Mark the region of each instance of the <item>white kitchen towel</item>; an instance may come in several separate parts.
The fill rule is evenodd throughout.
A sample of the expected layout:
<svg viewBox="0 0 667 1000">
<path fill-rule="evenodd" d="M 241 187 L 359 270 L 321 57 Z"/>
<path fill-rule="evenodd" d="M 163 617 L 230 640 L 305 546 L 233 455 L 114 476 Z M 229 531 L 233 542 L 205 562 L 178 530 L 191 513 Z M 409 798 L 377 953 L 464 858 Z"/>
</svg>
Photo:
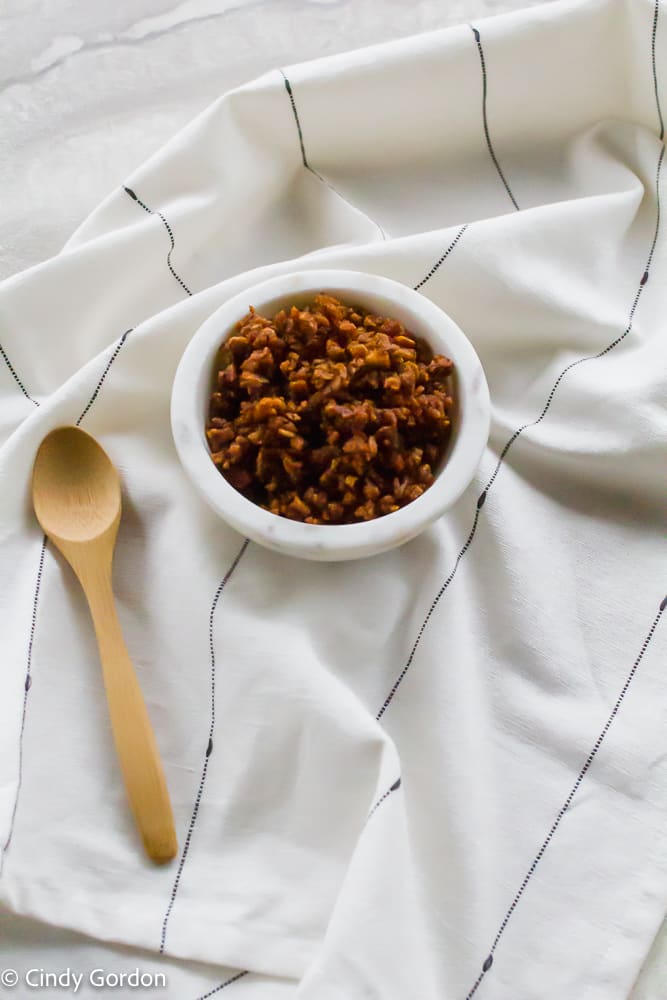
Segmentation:
<svg viewBox="0 0 667 1000">
<path fill-rule="evenodd" d="M 225 995 L 307 1000 L 618 1000 L 628 995 L 667 906 L 664 514 L 666 493 L 667 233 L 663 218 L 667 16 L 658 0 L 589 0 L 561 3 L 274 72 L 222 98 L 107 198 L 57 257 L 0 285 L 0 635 L 0 788 L 1 900 L 13 910 L 99 938 L 227 967 Z M 199 500 L 178 464 L 169 427 L 170 388 L 179 357 L 202 321 L 229 296 L 272 274 L 331 265 L 386 275 L 416 288 L 444 308 L 472 340 L 487 372 L 493 403 L 491 440 L 474 483 L 451 512 L 409 545 L 371 560 L 330 565 L 291 560 L 246 543 Z M 121 471 L 125 503 L 113 576 L 124 632 L 147 699 L 174 805 L 181 854 L 171 867 L 155 868 L 142 855 L 116 764 L 93 634 L 81 591 L 63 560 L 43 540 L 28 501 L 31 467 L 39 442 L 52 427 L 75 421 L 98 437 Z"/>
</svg>

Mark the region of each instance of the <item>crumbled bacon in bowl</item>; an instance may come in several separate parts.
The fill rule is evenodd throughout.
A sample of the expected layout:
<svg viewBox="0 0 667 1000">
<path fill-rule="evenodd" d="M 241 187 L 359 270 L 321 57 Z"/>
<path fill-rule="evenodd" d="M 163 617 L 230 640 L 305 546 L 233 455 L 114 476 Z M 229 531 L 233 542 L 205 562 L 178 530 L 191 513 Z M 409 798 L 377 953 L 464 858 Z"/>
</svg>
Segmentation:
<svg viewBox="0 0 667 1000">
<path fill-rule="evenodd" d="M 452 360 L 433 353 L 427 344 L 395 319 L 375 315 L 323 293 L 303 307 L 292 306 L 267 319 L 252 308 L 218 350 L 206 435 L 213 461 L 231 485 L 248 498 L 276 515 L 311 524 L 344 524 L 366 521 L 394 512 L 419 497 L 434 482 L 434 473 L 444 454 L 450 434 Z"/>
</svg>

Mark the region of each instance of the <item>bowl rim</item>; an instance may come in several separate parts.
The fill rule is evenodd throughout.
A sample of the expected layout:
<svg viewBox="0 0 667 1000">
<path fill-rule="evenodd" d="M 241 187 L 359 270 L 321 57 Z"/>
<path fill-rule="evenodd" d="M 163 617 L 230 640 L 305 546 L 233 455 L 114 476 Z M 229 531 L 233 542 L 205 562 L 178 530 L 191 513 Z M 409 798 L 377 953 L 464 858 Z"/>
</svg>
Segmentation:
<svg viewBox="0 0 667 1000">
<path fill-rule="evenodd" d="M 488 439 L 490 419 L 489 392 L 481 363 L 469 340 L 446 312 L 422 294 L 391 278 L 355 270 L 326 268 L 288 272 L 248 286 L 219 305 L 199 327 L 185 349 L 174 377 L 171 400 L 171 423 L 174 442 L 184 470 L 207 503 L 235 530 L 265 546 L 286 554 L 318 559 L 354 558 L 386 550 L 414 537 L 452 506 L 471 482 Z M 343 525 L 314 525 L 293 521 L 263 509 L 233 488 L 214 466 L 205 436 L 205 412 L 201 397 L 203 382 L 208 386 L 216 352 L 237 321 L 248 312 L 249 302 L 259 311 L 279 299 L 320 293 L 385 299 L 403 314 L 409 313 L 417 333 L 429 342 L 435 351 L 444 351 L 454 360 L 460 418 L 454 443 L 433 484 L 418 498 L 397 511 L 369 521 Z"/>
</svg>

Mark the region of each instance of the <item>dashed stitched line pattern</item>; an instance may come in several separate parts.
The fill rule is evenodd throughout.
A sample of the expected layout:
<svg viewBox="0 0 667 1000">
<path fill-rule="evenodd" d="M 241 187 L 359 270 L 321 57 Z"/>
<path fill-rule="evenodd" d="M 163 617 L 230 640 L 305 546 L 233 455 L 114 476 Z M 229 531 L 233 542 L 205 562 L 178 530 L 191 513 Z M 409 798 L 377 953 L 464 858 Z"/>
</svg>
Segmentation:
<svg viewBox="0 0 667 1000">
<path fill-rule="evenodd" d="M 171 227 L 165 217 L 160 211 L 154 210 L 144 203 L 131 188 L 124 186 L 124 191 L 145 211 L 151 215 L 155 215 L 160 218 L 167 232 L 170 242 L 170 248 L 167 254 L 167 265 L 171 274 L 188 296 L 192 296 L 193 293 L 173 267 L 171 260 L 171 255 L 175 246 L 175 241 Z"/>
<path fill-rule="evenodd" d="M 483 93 L 482 106 L 483 122 L 483 126 L 487 147 L 493 163 L 501 181 L 515 209 L 519 211 L 519 206 L 503 173 L 498 160 L 492 143 L 488 124 L 487 107 L 487 73 L 485 60 L 482 46 L 480 33 L 477 28 L 470 26 L 475 39 L 481 64 Z"/>
<path fill-rule="evenodd" d="M 222 593 L 237 567 L 249 544 L 249 539 L 245 539 L 240 550 L 218 586 L 213 599 L 209 615 L 210 691 L 210 719 L 208 737 L 200 780 L 185 840 L 162 926 L 159 951 L 162 955 L 165 949 L 168 924 L 178 891 L 183 871 L 188 854 L 200 807 L 207 776 L 209 761 L 213 750 L 215 725 L 216 675 L 216 664 L 213 626 L 217 606 Z"/>
<path fill-rule="evenodd" d="M 311 168 L 307 160 L 305 149 L 302 129 L 291 85 L 285 73 L 281 70 L 285 85 L 286 90 L 288 94 L 298 134 L 299 141 L 303 165 L 322 180 L 319 174 Z"/>
<path fill-rule="evenodd" d="M 414 286 L 414 290 L 418 290 L 430 280 L 454 249 L 465 232 L 469 228 L 467 223 L 460 228 L 452 241 L 442 255 L 424 277 Z"/>
<path fill-rule="evenodd" d="M 280 70 L 290 102 L 293 115 L 297 130 L 302 160 L 304 167 L 320 180 L 324 184 L 339 198 L 351 207 L 357 208 L 346 198 L 322 175 L 308 162 L 305 147 L 303 132 L 299 116 L 293 91 L 289 80 L 283 70 Z M 381 234 L 383 240 L 387 240 L 387 236 L 381 225 L 375 220 L 371 220 Z"/>
<path fill-rule="evenodd" d="M 129 328 L 122 336 L 116 345 L 101 375 L 94 391 L 91 397 L 76 422 L 76 426 L 79 426 L 93 405 L 105 381 L 110 369 L 118 356 L 128 336 L 133 331 Z"/>
<path fill-rule="evenodd" d="M 547 415 L 559 386 L 569 371 L 581 364 L 601 358 L 616 348 L 627 336 L 631 330 L 636 309 L 643 291 L 648 281 L 659 232 L 661 215 L 660 198 L 660 177 L 666 148 L 662 145 L 658 161 L 656 175 L 656 223 L 651 245 L 645 266 L 631 307 L 627 324 L 623 332 L 600 352 L 580 358 L 566 366 L 558 376 L 539 415 L 534 421 L 525 423 L 516 430 L 509 439 L 502 450 L 492 475 L 478 498 L 472 528 L 462 548 L 457 556 L 452 570 L 436 595 L 420 628 L 405 665 L 376 716 L 378 720 L 383 716 L 396 694 L 399 687 L 409 670 L 422 637 L 435 609 L 454 578 L 461 562 L 473 541 L 476 531 L 481 510 L 504 462 L 512 446 L 525 430 L 537 426 Z"/>
<path fill-rule="evenodd" d="M 25 397 L 36 406 L 40 405 L 27 391 L 22 381 L 18 375 L 1 343 L 0 345 L 0 353 L 7 367 L 15 382 Z"/>
<path fill-rule="evenodd" d="M 472 987 L 466 996 L 466 1000 L 472 1000 L 486 974 L 492 967 L 496 949 L 507 926 L 531 879 L 557 831 L 564 816 L 571 804 L 582 782 L 593 763 L 621 706 L 642 659 L 653 637 L 667 604 L 667 596 L 661 603 L 650 628 L 612 709 L 603 727 L 585 761 L 568 795 L 560 808 L 548 833 L 530 865 L 516 894 L 504 917 L 480 972 Z"/>
<path fill-rule="evenodd" d="M 470 26 L 475 39 L 479 55 L 482 73 L 482 87 L 483 91 L 482 106 L 483 126 L 487 147 L 494 166 L 503 185 L 514 207 L 518 212 L 519 206 L 501 168 L 492 143 L 488 124 L 487 103 L 487 93 L 488 85 L 486 64 L 479 29 Z M 460 229 L 452 242 L 437 262 L 419 283 L 414 286 L 414 290 L 418 290 L 430 280 L 455 247 L 467 229 L 469 224 L 465 224 Z"/>
<path fill-rule="evenodd" d="M 13 833 L 23 775 L 23 748 L 28 696 L 32 683 L 32 658 L 37 616 L 47 540 L 46 534 L 42 539 L 35 587 L 33 597 L 32 612 L 27 652 L 21 722 L 19 734 L 19 754 L 17 788 L 7 838 L 2 848 L 0 860 L 0 877 L 3 869 L 5 855 L 10 845 Z"/>
<path fill-rule="evenodd" d="M 366 819 L 365 825 L 369 822 L 371 818 L 384 801 L 394 792 L 398 790 L 401 786 L 402 781 L 400 777 L 394 781 L 394 782 L 387 791 L 386 790 L 383 794 L 372 807 Z"/>
<path fill-rule="evenodd" d="M 223 982 L 215 988 L 196 998 L 196 1000 L 207 1000 L 228 986 L 249 974 L 248 970 L 245 970 L 238 973 Z"/>
<path fill-rule="evenodd" d="M 660 129 L 659 134 L 661 142 L 664 138 L 664 124 L 659 93 L 656 63 L 656 41 L 658 22 L 660 0 L 655 0 L 654 14 L 652 30 L 651 44 L 652 70 L 655 98 Z"/>
<path fill-rule="evenodd" d="M 460 563 L 472 542 L 476 531 L 481 507 L 484 501 L 478 502 L 472 527 L 464 545 L 458 554 L 453 568 L 433 600 L 427 614 L 422 623 L 405 665 L 389 692 L 376 717 L 378 721 L 382 718 L 392 701 L 411 666 L 419 644 L 432 616 L 442 597 L 454 578 Z"/>
<path fill-rule="evenodd" d="M 648 280 L 659 232 L 661 211 L 660 196 L 660 177 L 666 148 L 662 146 L 658 161 L 656 176 L 656 224 L 653 238 L 646 265 L 634 298 L 629 315 L 628 322 L 622 334 L 606 347 L 596 354 L 583 357 L 571 363 L 561 372 L 552 388 L 542 411 L 536 420 L 525 424 L 516 430 L 505 446 L 499 457 L 496 467 L 486 487 L 487 491 L 493 485 L 501 465 L 507 453 L 514 442 L 526 429 L 538 425 L 545 417 L 550 407 L 556 392 L 564 376 L 572 369 L 585 362 L 598 359 L 606 355 L 625 339 L 631 330 L 635 312 L 644 288 Z"/>
</svg>

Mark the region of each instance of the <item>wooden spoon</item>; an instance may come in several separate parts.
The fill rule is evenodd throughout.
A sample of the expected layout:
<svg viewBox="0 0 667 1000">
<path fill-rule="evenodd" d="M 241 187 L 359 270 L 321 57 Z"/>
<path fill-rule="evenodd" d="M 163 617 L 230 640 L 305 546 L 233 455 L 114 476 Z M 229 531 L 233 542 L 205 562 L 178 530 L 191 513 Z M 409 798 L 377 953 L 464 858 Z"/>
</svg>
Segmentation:
<svg viewBox="0 0 667 1000">
<path fill-rule="evenodd" d="M 161 863 L 171 860 L 178 850 L 170 801 L 157 746 L 137 678 L 124 643 L 112 593 L 112 558 L 121 515 L 121 494 L 118 474 L 109 457 L 95 439 L 77 427 L 69 426 L 54 430 L 41 443 L 33 469 L 32 490 L 34 509 L 42 529 L 72 567 L 85 592 L 95 627 L 115 745 L 130 804 L 147 853 L 155 861 Z"/>
</svg>

